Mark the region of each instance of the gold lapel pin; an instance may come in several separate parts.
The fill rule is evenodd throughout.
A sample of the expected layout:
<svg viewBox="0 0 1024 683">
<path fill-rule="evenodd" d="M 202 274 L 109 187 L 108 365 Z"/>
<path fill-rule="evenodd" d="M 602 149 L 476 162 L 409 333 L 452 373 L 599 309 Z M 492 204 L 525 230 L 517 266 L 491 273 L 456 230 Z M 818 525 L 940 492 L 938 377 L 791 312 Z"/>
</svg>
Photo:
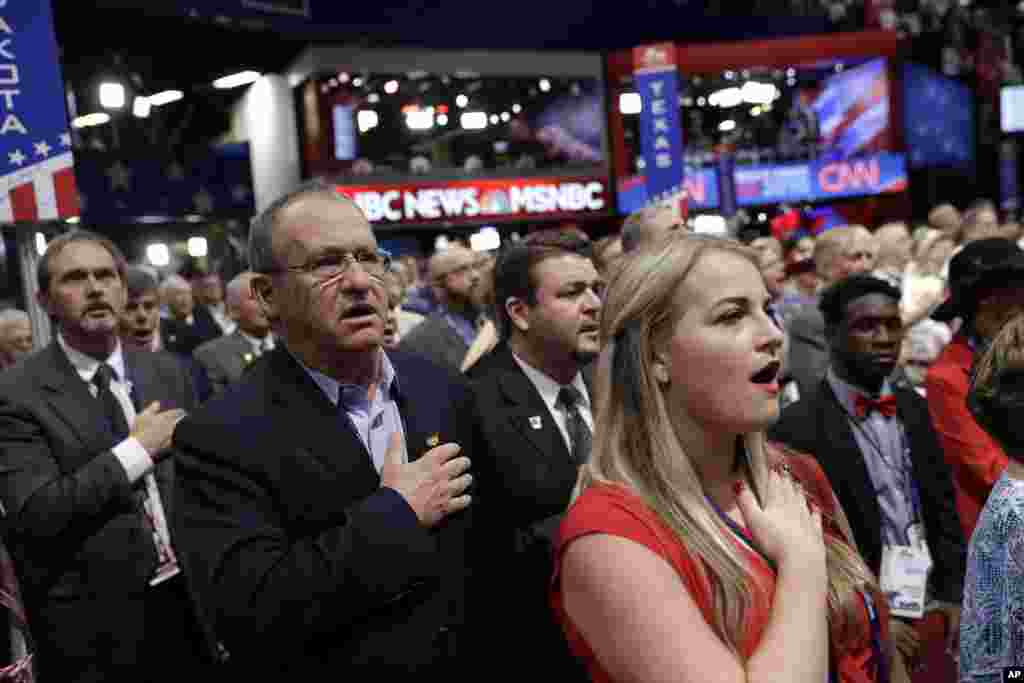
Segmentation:
<svg viewBox="0 0 1024 683">
<path fill-rule="evenodd" d="M 436 433 L 428 437 L 426 441 L 427 446 L 431 448 L 436 447 L 439 443 L 439 435 Z"/>
</svg>

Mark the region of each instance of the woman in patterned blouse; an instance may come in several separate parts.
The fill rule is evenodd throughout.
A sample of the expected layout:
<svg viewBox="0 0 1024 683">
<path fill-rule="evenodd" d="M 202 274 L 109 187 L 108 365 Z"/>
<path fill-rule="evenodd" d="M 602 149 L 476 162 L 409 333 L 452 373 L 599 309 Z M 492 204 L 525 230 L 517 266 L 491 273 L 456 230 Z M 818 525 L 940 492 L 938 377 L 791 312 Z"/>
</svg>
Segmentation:
<svg viewBox="0 0 1024 683">
<path fill-rule="evenodd" d="M 1009 458 L 1008 466 L 994 487 L 982 511 L 969 545 L 960 636 L 960 682 L 965 683 L 1002 682 L 1004 667 L 1024 665 L 1024 420 L 1019 419 L 1024 405 L 1024 314 L 1006 324 L 978 363 L 967 404 L 978 422 L 1004 449 Z"/>
</svg>

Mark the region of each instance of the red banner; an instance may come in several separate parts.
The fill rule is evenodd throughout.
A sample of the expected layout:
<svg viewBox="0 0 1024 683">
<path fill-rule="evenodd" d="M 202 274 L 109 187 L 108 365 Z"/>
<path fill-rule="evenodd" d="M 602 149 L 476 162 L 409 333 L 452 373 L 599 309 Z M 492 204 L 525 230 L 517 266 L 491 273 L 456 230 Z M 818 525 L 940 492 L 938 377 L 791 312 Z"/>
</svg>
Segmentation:
<svg viewBox="0 0 1024 683">
<path fill-rule="evenodd" d="M 599 176 L 463 180 L 365 185 L 338 185 L 337 189 L 354 200 L 373 224 L 465 223 L 492 222 L 538 218 L 558 218 L 607 214 L 611 209 L 607 179 Z"/>
</svg>

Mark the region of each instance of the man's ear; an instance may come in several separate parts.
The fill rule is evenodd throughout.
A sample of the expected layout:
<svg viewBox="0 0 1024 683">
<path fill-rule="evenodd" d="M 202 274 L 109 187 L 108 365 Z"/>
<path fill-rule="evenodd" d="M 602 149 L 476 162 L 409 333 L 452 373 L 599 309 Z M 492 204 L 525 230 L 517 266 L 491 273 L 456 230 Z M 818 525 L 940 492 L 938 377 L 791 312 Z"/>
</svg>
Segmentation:
<svg viewBox="0 0 1024 683">
<path fill-rule="evenodd" d="M 276 318 L 277 310 L 276 295 L 271 277 L 263 274 L 253 276 L 250 282 L 250 286 L 254 297 L 267 317 L 272 320 Z M 230 309 L 228 314 L 231 315 Z"/>
<path fill-rule="evenodd" d="M 521 332 L 525 332 L 529 330 L 528 310 L 528 304 L 523 300 L 517 297 L 507 297 L 505 304 L 505 310 L 513 327 Z"/>
</svg>

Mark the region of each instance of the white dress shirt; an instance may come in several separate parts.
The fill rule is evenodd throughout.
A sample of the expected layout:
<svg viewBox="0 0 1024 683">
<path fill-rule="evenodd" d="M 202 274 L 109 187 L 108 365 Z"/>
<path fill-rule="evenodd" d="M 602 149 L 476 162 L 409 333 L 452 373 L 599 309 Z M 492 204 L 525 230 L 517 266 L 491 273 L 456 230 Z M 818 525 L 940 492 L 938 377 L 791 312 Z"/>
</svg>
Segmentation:
<svg viewBox="0 0 1024 683">
<path fill-rule="evenodd" d="M 242 330 L 238 329 L 239 334 L 252 346 L 254 352 L 257 357 L 266 352 L 272 351 L 276 346 L 272 332 L 268 332 L 264 338 L 259 339 L 248 334 Z"/>
<path fill-rule="evenodd" d="M 221 329 L 224 335 L 228 335 L 234 332 L 238 324 L 227 315 L 224 301 L 218 304 L 206 306 L 214 320 Z"/>
<path fill-rule="evenodd" d="M 129 481 L 133 484 L 154 468 L 154 463 L 151 456 L 136 438 L 128 437 L 110 449 L 126 471 Z M 110 389 L 123 409 L 126 421 L 129 426 L 135 421 L 136 413 L 131 397 L 131 384 L 126 375 L 126 368 L 121 344 L 119 339 L 115 349 L 105 362 L 111 366 L 116 376 L 110 383 Z M 57 340 L 72 366 L 86 384 L 94 397 L 98 395 L 98 389 L 92 381 L 100 365 L 99 361 L 69 346 L 58 333 Z"/>
<path fill-rule="evenodd" d="M 566 423 L 566 416 L 563 410 L 556 406 L 559 390 L 563 386 L 544 373 L 531 366 L 513 353 L 514 359 L 540 394 L 550 413 L 561 433 L 568 449 L 572 452 L 572 445 Z M 580 393 L 582 399 L 576 406 L 592 434 L 594 429 L 590 397 L 581 373 L 577 372 L 571 383 Z"/>
</svg>

